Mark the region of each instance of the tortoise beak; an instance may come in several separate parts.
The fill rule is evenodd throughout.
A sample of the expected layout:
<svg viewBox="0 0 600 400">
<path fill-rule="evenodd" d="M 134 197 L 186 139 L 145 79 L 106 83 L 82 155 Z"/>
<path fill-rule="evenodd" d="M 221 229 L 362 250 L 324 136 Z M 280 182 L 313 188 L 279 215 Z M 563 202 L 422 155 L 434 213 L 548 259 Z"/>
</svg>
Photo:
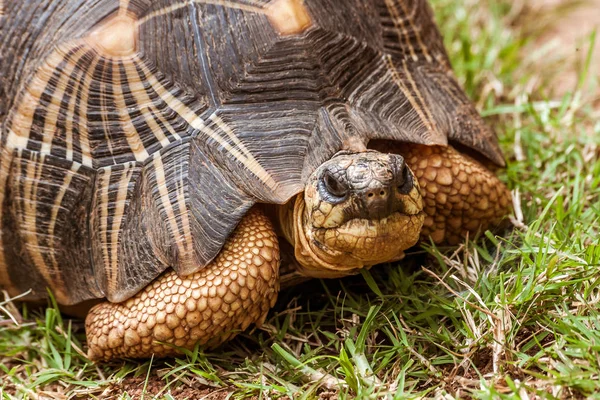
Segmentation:
<svg viewBox="0 0 600 400">
<path fill-rule="evenodd" d="M 335 277 L 355 273 L 361 268 L 402 258 L 404 250 L 412 246 L 418 241 L 424 220 L 423 203 L 417 181 L 401 156 L 370 151 L 361 153 L 339 155 L 324 163 L 310 178 L 303 195 L 297 198 L 294 210 L 294 241 L 296 258 L 303 267 L 301 273 L 314 277 Z"/>
</svg>

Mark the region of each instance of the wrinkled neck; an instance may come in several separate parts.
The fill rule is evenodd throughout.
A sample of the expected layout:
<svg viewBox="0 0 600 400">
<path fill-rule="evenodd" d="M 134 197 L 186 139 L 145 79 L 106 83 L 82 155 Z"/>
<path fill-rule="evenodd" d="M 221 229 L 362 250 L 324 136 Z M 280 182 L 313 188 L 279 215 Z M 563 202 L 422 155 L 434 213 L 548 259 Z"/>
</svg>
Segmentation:
<svg viewBox="0 0 600 400">
<path fill-rule="evenodd" d="M 356 273 L 364 265 L 352 265 L 354 260 L 348 259 L 347 265 L 341 266 L 333 260 L 340 258 L 341 254 L 330 254 L 322 250 L 311 237 L 311 231 L 307 225 L 305 209 L 305 202 L 302 194 L 298 194 L 295 199 L 280 207 L 279 206 L 278 217 L 281 232 L 288 241 L 294 248 L 295 257 L 299 264 L 299 272 L 306 276 L 318 278 L 334 278 L 341 277 Z"/>
<path fill-rule="evenodd" d="M 279 232 L 290 244 L 294 246 L 295 244 L 294 221 L 294 211 L 298 197 L 303 202 L 301 193 L 296 196 L 286 203 L 278 207 L 277 208 L 277 213 L 276 217 L 278 224 Z"/>
</svg>

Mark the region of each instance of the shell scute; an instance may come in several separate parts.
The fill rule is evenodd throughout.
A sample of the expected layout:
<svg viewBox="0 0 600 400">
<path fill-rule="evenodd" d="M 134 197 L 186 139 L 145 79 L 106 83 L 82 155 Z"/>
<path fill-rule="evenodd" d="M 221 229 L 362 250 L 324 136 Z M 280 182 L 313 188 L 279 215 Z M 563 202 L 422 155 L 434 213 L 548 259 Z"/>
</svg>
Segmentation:
<svg viewBox="0 0 600 400">
<path fill-rule="evenodd" d="M 196 271 L 212 260 L 245 212 L 256 202 L 283 203 L 302 190 L 311 171 L 337 152 L 376 138 L 445 146 L 450 139 L 475 149 L 497 164 L 503 163 L 495 135 L 487 128 L 451 74 L 449 62 L 430 9 L 424 0 L 344 0 L 306 0 L 301 8 L 311 22 L 292 32 L 279 31 L 272 14 L 277 2 L 295 5 L 296 0 L 199 2 L 99 0 L 88 9 L 75 0 L 28 0 L 8 4 L 4 21 L 9 27 L 0 34 L 0 50 L 12 56 L 0 59 L 0 71 L 7 74 L 0 95 L 0 206 L 2 235 L 0 245 L 0 286 L 13 287 L 23 278 L 12 271 L 30 263 L 37 290 L 49 283 L 58 291 L 70 282 L 66 275 L 78 270 L 89 298 L 106 296 L 113 301 L 123 300 L 147 284 L 170 265 L 183 275 Z M 123 41 L 107 36 L 106 25 L 126 19 L 136 27 L 120 25 Z M 58 221 L 54 245 L 39 245 L 52 221 Z M 9 248 L 19 242 L 25 258 L 41 253 L 38 264 L 16 258 Z M 61 22 L 30 26 L 23 21 L 39 19 L 45 13 Z M 81 296 L 64 289 L 64 302 L 81 301 Z M 57 250 L 63 258 L 55 273 L 50 271 Z M 73 248 L 82 249 L 77 256 L 89 261 L 74 259 Z M 19 65 L 7 59 L 24 60 Z"/>
</svg>

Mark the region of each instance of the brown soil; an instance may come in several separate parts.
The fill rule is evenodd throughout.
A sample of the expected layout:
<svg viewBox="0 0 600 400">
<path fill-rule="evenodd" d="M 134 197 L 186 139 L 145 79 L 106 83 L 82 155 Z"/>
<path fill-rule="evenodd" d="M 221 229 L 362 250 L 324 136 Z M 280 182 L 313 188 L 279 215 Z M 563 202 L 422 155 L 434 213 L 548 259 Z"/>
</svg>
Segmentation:
<svg viewBox="0 0 600 400">
<path fill-rule="evenodd" d="M 153 398 L 159 394 L 159 398 L 169 394 L 175 399 L 180 400 L 185 399 L 222 400 L 231 395 L 230 391 L 225 388 L 209 388 L 205 386 L 186 385 L 184 384 L 175 385 L 169 389 L 165 389 L 165 381 L 156 376 L 150 376 L 147 383 L 145 377 L 138 377 L 126 378 L 119 384 L 114 384 L 111 393 L 118 395 L 114 398 L 120 398 L 123 393 L 127 393 L 132 399 L 138 399 L 143 396 L 147 398 Z"/>
<path fill-rule="evenodd" d="M 600 73 L 600 0 L 529 0 L 528 6 L 535 11 L 543 13 L 557 13 L 558 20 L 547 27 L 540 40 L 536 43 L 536 47 L 553 43 L 555 51 L 566 58 L 573 68 L 566 68 L 561 80 L 552 84 L 555 95 L 561 95 L 576 88 L 578 73 L 581 69 L 589 50 L 589 35 L 596 29 L 598 34 L 588 77 L 598 77 Z"/>
</svg>

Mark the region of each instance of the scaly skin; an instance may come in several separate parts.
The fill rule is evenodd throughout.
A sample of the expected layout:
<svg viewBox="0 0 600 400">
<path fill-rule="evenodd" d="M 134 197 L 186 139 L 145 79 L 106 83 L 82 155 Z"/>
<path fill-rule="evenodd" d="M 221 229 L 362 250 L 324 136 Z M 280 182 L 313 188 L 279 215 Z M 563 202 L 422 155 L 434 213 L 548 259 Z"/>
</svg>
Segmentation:
<svg viewBox="0 0 600 400">
<path fill-rule="evenodd" d="M 166 356 L 179 353 L 173 345 L 190 349 L 197 343 L 215 345 L 233 337 L 253 323 L 260 325 L 275 302 L 279 289 L 279 249 L 277 237 L 270 221 L 259 208 L 254 208 L 244 217 L 215 260 L 199 272 L 180 279 L 171 269 L 131 299 L 119 304 L 104 302 L 93 307 L 86 319 L 86 329 L 89 348 L 88 355 L 91 360 L 107 360 L 119 357 L 140 358 L 154 356 Z"/>
<path fill-rule="evenodd" d="M 216 345 L 230 338 L 253 323 L 261 324 L 275 301 L 279 290 L 279 248 L 276 235 L 269 220 L 260 209 L 254 207 L 240 223 L 215 260 L 203 270 L 181 279 L 172 271 L 165 273 L 140 293 L 120 305 L 106 302 L 93 307 L 86 320 L 90 359 L 105 360 L 120 357 L 168 356 L 178 352 L 172 345 L 192 349 L 196 343 Z M 449 147 L 402 144 L 387 144 L 379 151 L 401 153 L 417 179 L 423 199 L 425 215 L 419 212 L 421 205 L 418 185 L 406 196 L 404 210 L 410 214 L 402 216 L 408 222 L 395 234 L 407 238 L 401 248 L 387 253 L 381 249 L 377 253 L 386 253 L 385 257 L 400 258 L 405 247 L 410 247 L 419 235 L 418 230 L 422 223 L 421 240 L 433 239 L 437 243 L 458 243 L 466 233 L 497 227 L 510 211 L 511 194 L 491 171 L 477 161 Z M 352 242 L 359 246 L 368 240 L 343 241 L 338 242 L 338 238 L 348 234 L 346 225 L 342 225 L 332 241 L 326 237 L 322 238 L 334 250 L 331 255 L 312 245 L 314 240 L 296 240 L 306 238 L 301 234 L 310 222 L 304 217 L 304 195 L 300 194 L 295 202 L 280 208 L 279 219 L 286 236 L 296 245 L 296 258 L 305 264 L 300 271 L 306 273 L 306 262 L 312 270 L 309 275 L 343 276 L 355 272 L 361 267 L 352 256 L 360 256 L 362 249 L 347 248 Z M 325 270 L 322 264 L 325 259 L 333 261 L 332 267 Z M 368 225 L 373 230 L 379 225 Z M 351 221 L 351 225 L 362 221 Z M 343 266 L 338 271 L 336 265 Z"/>
<path fill-rule="evenodd" d="M 417 243 L 425 215 L 423 211 L 423 202 L 416 179 L 406 167 L 404 159 L 396 154 L 372 152 L 341 153 L 321 165 L 308 179 L 304 192 L 296 197 L 293 212 L 288 214 L 288 229 L 283 229 L 288 241 L 294 245 L 296 258 L 301 273 L 307 276 L 319 278 L 334 278 L 358 273 L 361 268 L 398 260 L 404 257 L 404 251 Z"/>
<path fill-rule="evenodd" d="M 316 228 L 310 223 L 310 219 L 305 210 L 305 202 L 302 195 L 297 197 L 293 213 L 293 235 L 287 240 L 293 240 L 296 260 L 300 263 L 299 267 L 301 273 L 307 276 L 321 278 L 337 278 L 357 273 L 362 268 L 386 262 L 396 261 L 403 258 L 405 250 L 415 245 L 418 240 L 425 216 L 422 210 L 423 206 L 418 187 L 414 187 L 408 195 L 403 196 L 404 213 L 395 213 L 380 221 L 375 221 L 363 219 L 355 219 L 337 227 L 328 229 Z"/>
<path fill-rule="evenodd" d="M 421 233 L 421 240 L 428 241 L 430 237 L 435 243 L 459 244 L 468 233 L 472 235 L 480 231 L 493 230 L 504 222 L 512 207 L 511 193 L 493 172 L 476 160 L 458 151 L 452 147 L 428 146 L 413 144 L 396 144 L 386 150 L 403 155 L 407 164 L 418 179 L 427 215 Z"/>
</svg>

